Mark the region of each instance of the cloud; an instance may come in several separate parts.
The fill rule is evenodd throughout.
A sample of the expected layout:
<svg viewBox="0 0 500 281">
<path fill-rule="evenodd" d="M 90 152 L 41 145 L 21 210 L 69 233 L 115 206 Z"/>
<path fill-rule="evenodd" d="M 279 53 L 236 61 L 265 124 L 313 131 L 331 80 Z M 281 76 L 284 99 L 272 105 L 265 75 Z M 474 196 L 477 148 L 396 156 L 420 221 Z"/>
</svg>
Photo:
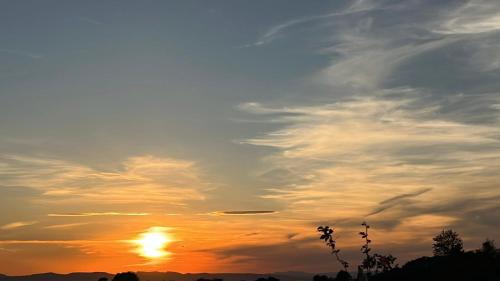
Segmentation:
<svg viewBox="0 0 500 281">
<path fill-rule="evenodd" d="M 373 211 L 366 216 L 369 216 L 374 215 L 393 207 L 398 205 L 399 204 L 403 204 L 407 203 L 409 199 L 413 198 L 430 191 L 433 189 L 431 188 L 425 188 L 425 189 L 414 191 L 416 192 L 410 193 L 400 194 L 380 202 L 380 206 L 378 207 Z"/>
<path fill-rule="evenodd" d="M 271 124 L 274 129 L 260 135 L 238 141 L 242 144 L 271 148 L 263 159 L 261 168 L 257 173 L 266 186 L 260 197 L 285 205 L 291 217 L 309 217 L 317 221 L 339 223 L 341 227 L 353 228 L 353 221 L 362 221 L 367 215 L 370 221 L 392 231 L 394 240 L 400 242 L 409 237 L 420 239 L 431 237 L 439 224 L 454 226 L 470 235 L 471 240 L 487 234 L 473 233 L 473 228 L 488 231 L 486 227 L 495 215 L 487 216 L 492 204 L 499 204 L 500 136 L 500 112 L 497 106 L 500 102 L 498 76 L 500 72 L 500 51 L 496 47 L 500 42 L 497 20 L 500 10 L 494 1 L 409 1 L 405 2 L 388 0 L 371 5 L 372 1 L 357 1 L 341 10 L 317 16 L 289 21 L 270 29 L 268 35 L 260 38 L 269 42 L 287 32 L 290 40 L 294 39 L 294 27 L 304 23 L 314 25 L 315 35 L 307 39 L 320 41 L 322 47 L 314 51 L 328 58 L 330 63 L 307 78 L 312 94 L 301 100 L 264 102 L 256 101 L 239 105 L 240 110 L 254 115 L 257 120 Z M 470 214 L 480 214 L 474 225 L 462 221 Z M 413 228 L 428 221 L 428 226 L 408 234 L 404 227 Z M 324 92 L 316 94 L 318 84 Z"/>
<path fill-rule="evenodd" d="M 64 229 L 71 228 L 84 225 L 86 225 L 89 223 L 71 223 L 67 224 L 59 224 L 46 226 L 43 228 L 48 229 Z"/>
<path fill-rule="evenodd" d="M 201 171 L 193 162 L 169 158 L 162 158 L 151 156 L 144 156 L 130 157 L 124 161 L 119 169 L 103 171 L 87 166 L 53 158 L 21 155 L 0 155 L 0 172 L 4 185 L 29 187 L 41 191 L 44 195 L 39 199 L 54 202 L 63 202 L 68 203 L 76 199 L 79 203 L 90 202 L 102 202 L 118 204 L 127 204 L 148 202 L 152 204 L 159 204 L 180 205 L 189 200 L 203 200 L 205 191 L 213 188 L 209 182 L 204 179 Z"/>
<path fill-rule="evenodd" d="M 332 12 L 293 19 L 272 27 L 262 36 L 257 39 L 254 45 L 262 45 L 267 44 L 286 34 L 292 42 L 297 38 L 319 41 L 322 48 L 314 50 L 330 59 L 331 63 L 312 77 L 315 82 L 323 84 L 332 88 L 334 95 L 354 95 L 367 94 L 371 91 L 387 87 L 389 83 L 401 86 L 417 86 L 408 83 L 446 83 L 450 86 L 454 84 L 449 80 L 457 70 L 469 72 L 467 80 L 478 77 L 463 67 L 464 63 L 487 69 L 493 67 L 497 70 L 500 64 L 499 53 L 495 47 L 498 40 L 497 31 L 500 12 L 495 1 L 474 0 L 465 2 L 447 1 L 432 2 L 424 1 L 412 1 L 408 2 L 394 1 L 349 1 L 349 4 Z M 314 32 L 294 37 L 298 31 L 298 27 L 306 23 L 311 25 Z M 426 72 L 419 72 L 424 64 L 428 67 L 427 74 L 433 73 L 443 68 L 439 80 L 429 75 L 428 79 L 422 79 Z M 422 66 L 416 66 L 410 63 L 416 58 Z M 396 75 L 405 75 L 407 79 L 398 79 Z M 437 55 L 438 59 L 420 58 Z M 470 83 L 454 83 L 459 87 Z M 491 60 L 486 59 L 480 54 L 486 54 Z M 438 68 L 431 61 L 438 62 Z"/>
<path fill-rule="evenodd" d="M 240 211 L 218 211 L 213 213 L 213 214 L 218 215 L 256 215 L 269 214 L 273 214 L 277 213 L 276 211 L 268 210 L 242 210 Z"/>
<path fill-rule="evenodd" d="M 9 223 L 4 225 L 0 227 L 0 229 L 5 230 L 9 230 L 18 228 L 35 224 L 38 222 L 36 221 L 19 221 L 17 222 Z"/>
<path fill-rule="evenodd" d="M 384 205 L 393 204 L 403 200 L 404 199 L 412 198 L 420 195 L 424 193 L 428 192 L 432 190 L 432 188 L 426 188 L 412 193 L 408 193 L 395 196 L 380 202 L 381 205 Z"/>
<path fill-rule="evenodd" d="M 94 213 L 77 213 L 57 214 L 49 214 L 46 216 L 53 217 L 83 217 L 102 216 L 146 216 L 150 214 L 148 213 L 132 213 L 112 212 L 96 212 Z"/>
<path fill-rule="evenodd" d="M 493 0 L 473 0 L 465 2 L 465 4 L 451 11 L 446 17 L 443 23 L 436 31 L 445 34 L 474 34 L 497 31 L 500 30 L 500 9 L 497 2 Z"/>
<path fill-rule="evenodd" d="M 0 240 L 0 245 L 5 244 L 53 244 L 70 245 L 93 244 L 106 244 L 111 242 L 113 241 L 104 241 L 84 240 Z"/>
<path fill-rule="evenodd" d="M 371 10 L 375 9 L 380 5 L 364 1 L 353 1 L 351 4 L 344 8 L 339 11 L 318 15 L 313 15 L 290 20 L 283 23 L 278 24 L 270 28 L 261 36 L 257 40 L 251 44 L 246 45 L 243 47 L 260 46 L 265 45 L 270 43 L 281 37 L 285 31 L 292 28 L 296 26 L 328 19 L 333 17 L 344 16 L 348 16 L 352 14 L 360 13 Z"/>
<path fill-rule="evenodd" d="M 36 60 L 42 59 L 45 57 L 42 55 L 33 53 L 20 50 L 10 49 L 1 49 L 0 47 L 0 53 L 4 53 L 14 55 L 28 58 Z"/>
<path fill-rule="evenodd" d="M 283 112 L 282 119 L 284 127 L 260 137 L 249 139 L 243 142 L 250 145 L 274 147 L 278 152 L 264 159 L 270 170 L 278 168 L 294 171 L 294 177 L 303 179 L 302 182 L 267 189 L 268 194 L 263 194 L 263 198 L 285 201 L 292 205 L 291 210 L 302 210 L 314 216 L 322 216 L 322 206 L 331 206 L 328 214 L 335 213 L 338 219 L 356 216 L 362 218 L 368 212 L 364 209 L 376 209 L 376 213 L 395 205 L 400 201 L 423 195 L 422 200 L 450 200 L 462 196 L 474 196 L 467 187 L 475 184 L 477 196 L 484 194 L 493 195 L 499 193 L 485 186 L 483 182 L 499 183 L 496 172 L 500 167 L 500 155 L 496 149 L 500 143 L 497 137 L 500 133 L 498 124 L 468 124 L 437 118 L 438 107 L 422 107 L 419 100 L 403 99 L 384 99 L 368 97 L 325 105 L 278 108 L 261 108 L 260 112 Z"/>
<path fill-rule="evenodd" d="M 251 44 L 246 45 L 243 47 L 260 46 L 270 43 L 281 36 L 279 35 L 285 30 L 294 26 L 316 20 L 331 17 L 337 14 L 333 13 L 331 14 L 319 15 L 300 18 L 291 20 L 272 27 L 254 42 Z"/>
</svg>

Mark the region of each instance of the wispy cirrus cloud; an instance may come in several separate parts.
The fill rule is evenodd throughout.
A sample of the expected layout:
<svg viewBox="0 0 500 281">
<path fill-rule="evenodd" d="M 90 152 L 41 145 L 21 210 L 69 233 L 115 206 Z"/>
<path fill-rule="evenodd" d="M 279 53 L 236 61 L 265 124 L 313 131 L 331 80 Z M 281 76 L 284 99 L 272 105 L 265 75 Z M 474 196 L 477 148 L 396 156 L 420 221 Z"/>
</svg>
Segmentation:
<svg viewBox="0 0 500 281">
<path fill-rule="evenodd" d="M 319 84 L 329 90 L 320 97 L 280 103 L 252 102 L 239 105 L 239 109 L 278 127 L 259 136 L 239 141 L 243 144 L 272 148 L 272 152 L 262 159 L 261 179 L 267 187 L 261 196 L 286 205 L 289 212 L 298 216 L 314 218 L 319 222 L 337 222 L 346 227 L 368 216 L 370 220 L 393 230 L 394 239 L 429 237 L 437 226 L 462 226 L 462 231 L 472 233 L 472 229 L 483 228 L 497 215 L 489 215 L 487 220 L 478 218 L 473 224 L 462 219 L 477 213 L 497 214 L 491 201 L 499 203 L 498 199 L 500 179 L 496 173 L 500 168 L 500 112 L 496 106 L 500 100 L 500 86 L 495 78 L 500 70 L 500 52 L 494 46 L 499 43 L 496 20 L 498 9 L 495 1 L 472 1 L 463 2 L 381 1 L 374 6 L 368 1 L 358 1 L 332 16 L 311 17 L 309 23 L 317 25 L 315 31 L 323 34 L 321 47 L 317 52 L 330 58 L 330 63 L 308 78 L 315 85 Z M 293 28 L 303 22 L 303 18 L 278 25 L 271 37 L 276 39 L 284 30 L 293 40 Z M 404 230 L 405 226 L 412 228 L 425 222 L 418 232 L 410 233 Z M 457 208 L 458 204 L 468 201 L 465 208 Z M 471 239 L 483 239 L 477 234 L 471 234 Z"/>
<path fill-rule="evenodd" d="M 290 124 L 283 128 L 258 138 L 248 139 L 242 143 L 276 148 L 279 152 L 266 159 L 274 167 L 293 171 L 295 177 L 308 178 L 307 182 L 297 186 L 269 189 L 271 193 L 263 197 L 290 201 L 297 205 L 309 203 L 314 206 L 320 202 L 334 206 L 341 203 L 341 206 L 350 205 L 352 210 L 356 209 L 356 205 L 366 205 L 366 195 L 378 189 L 377 193 L 371 196 L 373 206 L 380 201 L 390 204 L 394 193 L 411 194 L 419 194 L 423 190 L 430 191 L 430 187 L 440 186 L 441 192 L 447 188 L 460 187 L 466 178 L 470 181 L 498 180 L 495 172 L 499 167 L 500 154 L 495 149 L 499 144 L 498 136 L 500 132 L 496 125 L 458 123 L 434 117 L 439 108 L 431 107 L 416 107 L 413 100 L 385 100 L 366 98 L 327 105 L 286 108 L 262 108 L 254 112 L 273 112 L 282 111 L 282 122 Z M 483 192 L 494 193 L 486 188 Z"/>
<path fill-rule="evenodd" d="M 148 213 L 135 213 L 115 212 L 91 212 L 87 213 L 52 213 L 47 215 L 47 216 L 52 217 L 84 217 L 103 216 L 146 216 L 150 214 Z"/>
<path fill-rule="evenodd" d="M 13 49 L 6 49 L 0 48 L 0 53 L 8 54 L 12 55 L 19 56 L 36 60 L 43 59 L 44 57 L 43 55 L 30 52 L 21 50 Z"/>
<path fill-rule="evenodd" d="M 270 28 L 261 36 L 254 42 L 244 46 L 247 47 L 256 46 L 256 47 L 268 44 L 283 36 L 283 33 L 287 30 L 297 26 L 309 23 L 318 21 L 327 20 L 334 17 L 345 16 L 372 10 L 380 7 L 380 5 L 371 1 L 356 0 L 346 7 L 334 12 L 318 15 L 313 15 L 295 19 L 292 19 L 283 23 L 278 24 Z"/>
<path fill-rule="evenodd" d="M 67 245 L 76 245 L 97 244 L 105 244 L 113 242 L 118 242 L 116 241 L 107 241 L 85 240 L 0 240 L 0 245 L 5 244 L 16 244 L 20 245 L 25 244 L 46 244 Z"/>
<path fill-rule="evenodd" d="M 17 221 L 19 222 L 14 222 L 6 224 L 0 227 L 1 230 L 9 230 L 23 227 L 32 225 L 38 223 L 37 221 Z"/>
<path fill-rule="evenodd" d="M 0 155 L 0 172 L 3 184 L 9 186 L 22 186 L 40 190 L 43 194 L 42 200 L 69 202 L 76 199 L 79 203 L 86 202 L 98 202 L 103 200 L 107 202 L 122 203 L 145 202 L 163 204 L 166 200 L 171 204 L 182 204 L 186 200 L 204 200 L 204 191 L 212 188 L 210 183 L 204 179 L 201 171 L 193 162 L 168 158 L 161 158 L 149 156 L 130 157 L 123 162 L 120 169 L 109 171 L 100 171 L 91 167 L 67 161 L 45 157 L 38 157 L 22 155 Z M 112 212 L 101 215 L 120 215 Z M 84 215 L 95 215 L 99 213 L 88 213 Z"/>
<path fill-rule="evenodd" d="M 89 224 L 88 223 L 82 222 L 81 223 L 77 223 L 59 224 L 50 225 L 43 227 L 46 229 L 66 229 L 80 226 L 85 225 Z"/>
<path fill-rule="evenodd" d="M 496 1 L 484 0 L 474 0 L 470 1 L 467 1 L 462 5 L 452 10 L 445 15 L 443 23 L 438 28 L 436 31 L 445 34 L 477 34 L 487 32 L 491 32 L 500 30 L 500 9 Z"/>
</svg>

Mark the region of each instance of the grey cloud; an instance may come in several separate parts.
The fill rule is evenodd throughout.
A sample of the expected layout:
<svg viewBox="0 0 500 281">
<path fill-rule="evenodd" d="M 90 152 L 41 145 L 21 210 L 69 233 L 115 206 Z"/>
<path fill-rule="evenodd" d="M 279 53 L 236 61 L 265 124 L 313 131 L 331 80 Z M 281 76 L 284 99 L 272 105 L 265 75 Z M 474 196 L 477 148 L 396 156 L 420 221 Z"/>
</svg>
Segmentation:
<svg viewBox="0 0 500 281">
<path fill-rule="evenodd" d="M 395 206 L 399 204 L 404 204 L 407 200 L 420 195 L 424 193 L 428 192 L 432 190 L 432 188 L 427 188 L 425 189 L 419 190 L 411 193 L 407 193 L 398 195 L 380 202 L 380 206 L 366 216 L 369 216 L 374 215 L 384 211 Z"/>
<path fill-rule="evenodd" d="M 321 246 L 319 239 L 310 239 L 306 240 L 300 239 L 295 240 L 289 240 L 285 243 L 266 245 L 250 246 L 250 245 L 216 249 L 210 249 L 209 251 L 218 255 L 220 259 L 234 258 L 239 257 L 238 262 L 243 264 L 248 263 L 259 265 L 273 268 L 277 271 L 301 270 L 308 269 L 308 271 L 313 270 L 319 272 L 329 269 L 335 269 L 334 258 L 329 255 L 328 249 L 323 249 L 319 247 L 314 247 L 314 244 Z M 328 266 L 324 266 L 324 261 L 331 259 L 331 263 L 328 263 Z M 352 255 L 356 255 L 353 250 Z M 287 257 L 285 260 L 283 257 Z"/>
<path fill-rule="evenodd" d="M 392 229 L 402 223 L 407 219 L 415 216 L 424 215 L 443 215 L 458 218 L 448 226 L 458 230 L 466 234 L 473 239 L 483 239 L 482 234 L 491 237 L 496 236 L 497 230 L 500 226 L 496 223 L 500 217 L 499 209 L 497 205 L 500 200 L 500 196 L 494 196 L 490 197 L 482 197 L 460 198 L 443 202 L 430 202 L 414 200 L 408 200 L 401 204 L 393 206 L 392 214 L 383 216 L 377 213 L 368 219 L 374 227 L 384 229 Z"/>
<path fill-rule="evenodd" d="M 214 212 L 214 214 L 219 215 L 253 215 L 268 214 L 272 214 L 277 213 L 276 211 L 268 210 L 239 210 L 237 211 L 218 211 Z"/>
<path fill-rule="evenodd" d="M 322 241 L 316 237 L 312 238 L 295 239 L 282 243 L 270 245 L 264 245 L 252 246 L 250 245 L 216 249 L 210 249 L 210 251 L 218 255 L 220 259 L 234 258 L 239 257 L 236 263 L 246 264 L 250 263 L 264 266 L 270 266 L 278 271 L 284 270 L 287 271 L 294 270 L 312 272 L 335 272 L 341 269 L 339 265 L 331 254 L 328 248 L 323 245 Z M 412 254 L 417 253 L 420 255 L 429 255 L 432 249 L 431 242 L 427 241 L 416 241 L 410 244 L 393 244 L 389 243 L 386 247 L 382 247 L 374 240 L 373 251 L 386 254 L 390 253 L 396 256 L 400 264 L 413 258 Z M 362 260 L 358 245 L 351 247 L 343 247 L 339 239 L 338 244 L 342 257 L 348 260 L 354 267 Z"/>
<path fill-rule="evenodd" d="M 388 199 L 381 202 L 380 203 L 381 205 L 392 204 L 402 199 L 405 199 L 415 197 L 432 190 L 432 188 L 427 188 L 422 190 L 421 190 L 411 193 L 409 193 L 398 195 Z"/>
</svg>

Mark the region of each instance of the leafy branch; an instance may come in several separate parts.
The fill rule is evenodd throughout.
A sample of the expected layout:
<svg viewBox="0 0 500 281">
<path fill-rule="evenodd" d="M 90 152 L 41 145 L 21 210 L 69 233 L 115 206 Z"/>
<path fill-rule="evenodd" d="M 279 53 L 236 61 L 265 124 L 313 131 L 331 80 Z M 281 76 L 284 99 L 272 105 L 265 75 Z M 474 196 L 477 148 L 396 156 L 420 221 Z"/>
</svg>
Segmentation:
<svg viewBox="0 0 500 281">
<path fill-rule="evenodd" d="M 361 237 L 361 238 L 365 240 L 365 244 L 361 247 L 361 251 L 365 256 L 365 257 L 362 263 L 362 267 L 366 270 L 368 274 L 371 274 L 371 270 L 376 264 L 376 260 L 374 256 L 370 255 L 371 248 L 370 247 L 370 243 L 373 242 L 369 239 L 369 235 L 368 231 L 370 227 L 365 221 L 361 225 L 365 227 L 365 231 L 358 232 Z"/>
<path fill-rule="evenodd" d="M 340 250 L 336 248 L 336 242 L 334 238 L 334 230 L 328 226 L 318 226 L 317 231 L 321 233 L 320 239 L 325 241 L 326 245 L 331 249 L 331 254 L 335 256 L 337 260 L 343 267 L 345 271 L 347 271 L 349 266 L 348 262 L 340 258 L 339 254 Z"/>
</svg>

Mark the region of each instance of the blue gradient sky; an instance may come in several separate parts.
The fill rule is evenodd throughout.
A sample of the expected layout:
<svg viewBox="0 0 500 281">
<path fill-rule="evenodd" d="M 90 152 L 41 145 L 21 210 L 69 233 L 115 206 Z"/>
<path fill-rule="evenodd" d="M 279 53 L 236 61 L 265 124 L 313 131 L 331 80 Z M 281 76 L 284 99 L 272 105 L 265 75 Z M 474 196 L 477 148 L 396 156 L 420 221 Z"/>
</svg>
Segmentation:
<svg viewBox="0 0 500 281">
<path fill-rule="evenodd" d="M 342 238 L 338 242 L 354 265 L 359 258 L 358 223 L 367 219 L 374 229 L 374 248 L 400 256 L 400 261 L 430 253 L 431 237 L 445 227 L 452 227 L 463 235 L 466 247 L 473 250 L 484 238 L 498 239 L 500 212 L 500 50 L 500 7 L 494 0 L 398 1 L 0 1 L 0 272 L 15 274 L 45 271 L 121 271 L 126 269 L 196 271 L 335 271 L 339 265 L 317 262 L 330 257 L 316 236 L 315 226 L 325 223 L 336 225 Z M 172 254 L 167 260 L 150 262 L 129 251 L 125 242 L 151 227 L 166 227 L 176 239 L 169 247 Z"/>
</svg>

